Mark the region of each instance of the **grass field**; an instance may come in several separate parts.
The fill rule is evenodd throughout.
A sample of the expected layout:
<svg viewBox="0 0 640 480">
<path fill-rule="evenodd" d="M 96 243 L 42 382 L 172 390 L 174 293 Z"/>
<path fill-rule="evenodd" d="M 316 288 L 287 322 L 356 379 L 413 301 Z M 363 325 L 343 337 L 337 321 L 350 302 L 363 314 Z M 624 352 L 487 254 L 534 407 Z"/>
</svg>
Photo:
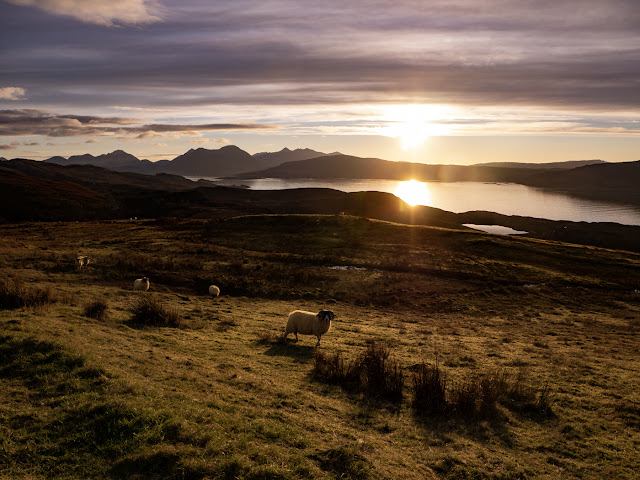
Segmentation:
<svg viewBox="0 0 640 480">
<path fill-rule="evenodd" d="M 627 252 L 426 227 L 412 227 L 346 216 L 265 215 L 216 220 L 159 220 L 21 224 L 0 226 L 0 478 L 277 479 L 312 478 L 389 479 L 412 478 L 479 479 L 636 478 L 640 467 L 640 255 Z M 325 378 L 317 374 L 318 358 L 341 358 L 346 366 L 356 364 L 374 344 L 387 349 L 387 366 L 396 366 L 403 382 L 401 399 L 383 397 L 370 375 L 361 389 L 346 377 Z M 338 316 L 316 350 L 316 337 L 302 336 L 299 343 L 280 339 L 291 309 L 332 309 Z M 418 401 L 414 382 L 420 373 L 436 371 L 444 382 L 446 409 L 428 408 Z M 165 315 L 159 325 L 144 325 L 137 313 L 143 298 Z M 131 291 L 134 278 L 149 276 L 152 288 L 144 293 Z M 92 263 L 78 271 L 73 262 L 76 255 L 89 255 Z M 222 296 L 215 300 L 206 295 L 212 282 L 221 288 Z"/>
</svg>

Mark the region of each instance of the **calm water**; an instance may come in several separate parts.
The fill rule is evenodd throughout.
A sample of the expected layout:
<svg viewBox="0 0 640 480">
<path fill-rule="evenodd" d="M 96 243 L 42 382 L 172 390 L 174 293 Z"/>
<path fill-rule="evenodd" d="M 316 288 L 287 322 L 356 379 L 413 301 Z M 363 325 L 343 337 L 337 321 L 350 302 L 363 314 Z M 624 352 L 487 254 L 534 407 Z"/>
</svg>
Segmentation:
<svg viewBox="0 0 640 480">
<path fill-rule="evenodd" d="M 640 207 L 613 203 L 587 200 L 522 185 L 505 183 L 459 182 L 415 182 L 423 185 L 415 191 L 416 198 L 402 198 L 410 203 L 430 206 L 457 213 L 478 210 L 490 211 L 502 214 L 561 220 L 595 222 L 614 222 L 631 225 L 640 225 Z M 248 180 L 221 180 L 209 178 L 224 185 L 244 184 L 255 190 L 267 190 L 316 187 L 331 188 L 347 192 L 364 191 L 380 191 L 399 194 L 399 181 L 389 180 L 351 180 L 283 179 L 271 178 Z"/>
</svg>

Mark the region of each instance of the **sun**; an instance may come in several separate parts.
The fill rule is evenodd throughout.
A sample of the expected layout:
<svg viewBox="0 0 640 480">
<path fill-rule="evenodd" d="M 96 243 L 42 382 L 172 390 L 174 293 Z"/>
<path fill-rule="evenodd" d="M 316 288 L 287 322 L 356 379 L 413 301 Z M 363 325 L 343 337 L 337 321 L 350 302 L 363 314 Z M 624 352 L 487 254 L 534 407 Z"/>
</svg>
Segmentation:
<svg viewBox="0 0 640 480">
<path fill-rule="evenodd" d="M 425 141 L 429 138 L 428 129 L 428 125 L 423 121 L 411 119 L 398 126 L 399 135 L 398 136 L 403 150 L 410 150 L 415 149 L 423 145 Z"/>
<path fill-rule="evenodd" d="M 428 205 L 430 200 L 430 193 L 426 183 L 411 179 L 413 180 L 399 182 L 394 192 L 394 194 L 405 202 L 412 206 L 421 205 Z"/>
<path fill-rule="evenodd" d="M 384 129 L 384 134 L 398 139 L 403 150 L 414 150 L 419 148 L 432 136 L 446 134 L 446 128 L 441 122 L 448 114 L 446 109 L 437 106 L 416 104 L 409 105 L 392 105 L 384 107 L 382 115 L 387 124 Z"/>
</svg>

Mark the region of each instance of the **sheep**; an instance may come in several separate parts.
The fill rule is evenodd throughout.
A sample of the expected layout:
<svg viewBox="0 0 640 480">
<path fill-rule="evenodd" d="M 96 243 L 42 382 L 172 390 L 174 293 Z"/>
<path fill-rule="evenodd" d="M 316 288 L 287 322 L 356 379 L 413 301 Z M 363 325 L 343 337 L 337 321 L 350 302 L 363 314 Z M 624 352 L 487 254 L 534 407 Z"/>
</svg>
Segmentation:
<svg viewBox="0 0 640 480">
<path fill-rule="evenodd" d="M 327 310 L 320 310 L 318 313 L 296 310 L 289 314 L 287 324 L 285 330 L 283 339 L 286 339 L 289 333 L 294 333 L 298 342 L 298 333 L 317 336 L 318 340 L 316 347 L 320 345 L 320 340 L 322 335 L 328 332 L 331 326 L 331 322 L 335 317 L 334 312 Z"/>
<path fill-rule="evenodd" d="M 220 294 L 220 289 L 218 286 L 214 285 L 210 285 L 209 288 L 209 295 L 210 295 L 215 298 L 219 296 Z"/>
<path fill-rule="evenodd" d="M 90 257 L 86 256 L 77 256 L 75 260 L 76 265 L 79 271 L 82 267 L 89 264 L 90 262 Z"/>
<path fill-rule="evenodd" d="M 146 291 L 149 289 L 150 283 L 148 278 L 146 277 L 142 277 L 144 278 L 136 279 L 134 282 L 133 289 L 136 291 Z"/>
</svg>

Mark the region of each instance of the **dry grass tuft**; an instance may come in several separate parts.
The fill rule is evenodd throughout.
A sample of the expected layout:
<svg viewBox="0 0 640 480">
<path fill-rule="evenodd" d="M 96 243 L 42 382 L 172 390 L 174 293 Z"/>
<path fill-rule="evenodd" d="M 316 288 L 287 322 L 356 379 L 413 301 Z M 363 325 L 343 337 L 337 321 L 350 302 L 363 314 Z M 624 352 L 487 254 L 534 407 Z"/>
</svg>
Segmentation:
<svg viewBox="0 0 640 480">
<path fill-rule="evenodd" d="M 404 376 L 403 372 L 398 362 L 390 358 L 390 352 L 389 347 L 372 341 L 363 355 L 358 362 L 363 388 L 369 397 L 376 397 L 395 402 L 401 402 L 403 398 Z"/>
<path fill-rule="evenodd" d="M 550 417 L 554 415 L 551 406 L 551 392 L 548 383 L 539 388 L 531 387 L 524 382 L 525 375 L 522 370 L 513 380 L 503 371 L 487 373 L 452 384 L 447 383 L 446 375 L 436 363 L 433 367 L 422 363 L 413 375 L 414 409 L 418 415 L 440 415 L 448 417 L 474 418 L 481 417 L 495 417 L 498 413 L 498 403 L 510 409 Z"/>
<path fill-rule="evenodd" d="M 135 325 L 145 326 L 164 327 L 178 328 L 182 326 L 182 321 L 176 308 L 167 308 L 153 296 L 143 295 L 135 303 L 132 309 L 132 316 L 129 321 Z"/>
<path fill-rule="evenodd" d="M 332 355 L 326 354 L 319 350 L 315 351 L 313 375 L 315 379 L 331 384 L 339 385 L 347 389 L 356 388 L 370 398 L 385 400 L 393 402 L 401 402 L 403 398 L 404 375 L 399 363 L 390 358 L 390 347 L 371 342 L 365 352 L 353 362 L 346 362 L 340 352 Z"/>
<path fill-rule="evenodd" d="M 33 288 L 25 286 L 21 280 L 17 278 L 9 278 L 0 280 L 0 309 L 4 309 L 8 310 L 22 308 L 41 308 L 49 306 L 53 302 L 53 298 L 51 289 L 48 285 L 44 288 Z"/>
<path fill-rule="evenodd" d="M 99 300 L 86 304 L 83 311 L 83 316 L 97 320 L 102 321 L 107 320 L 107 310 L 108 306 L 106 302 Z"/>
<path fill-rule="evenodd" d="M 420 364 L 417 370 L 413 375 L 414 407 L 417 411 L 432 414 L 441 414 L 445 413 L 448 407 L 446 397 L 447 383 L 446 374 L 440 370 L 438 363 L 436 362 L 435 366 L 429 366 L 424 363 Z"/>
</svg>

